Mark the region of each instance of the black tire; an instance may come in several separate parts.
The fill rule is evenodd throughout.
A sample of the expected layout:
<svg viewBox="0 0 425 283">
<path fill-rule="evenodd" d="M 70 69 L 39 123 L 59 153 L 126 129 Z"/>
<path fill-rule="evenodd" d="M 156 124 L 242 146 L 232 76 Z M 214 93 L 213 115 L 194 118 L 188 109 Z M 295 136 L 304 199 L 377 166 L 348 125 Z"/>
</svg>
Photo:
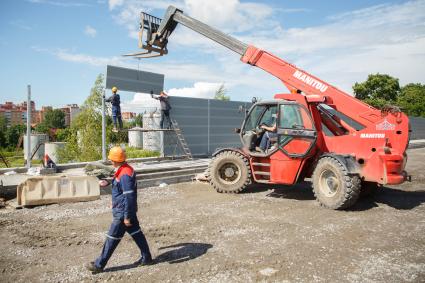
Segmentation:
<svg viewBox="0 0 425 283">
<path fill-rule="evenodd" d="M 345 209 L 353 205 L 359 198 L 361 187 L 361 181 L 358 175 L 349 174 L 344 164 L 343 164 L 335 158 L 327 156 L 320 159 L 313 173 L 312 180 L 313 178 L 313 190 L 317 201 L 323 206 L 330 209 Z"/>
<path fill-rule="evenodd" d="M 361 188 L 360 197 L 365 197 L 372 196 L 376 194 L 380 185 L 377 184 L 379 183 L 373 182 L 363 181 L 361 185 Z"/>
<path fill-rule="evenodd" d="M 251 183 L 251 171 L 248 159 L 240 153 L 233 151 L 225 151 L 220 153 L 212 159 L 209 165 L 207 177 L 210 184 L 220 193 L 239 193 Z"/>
</svg>

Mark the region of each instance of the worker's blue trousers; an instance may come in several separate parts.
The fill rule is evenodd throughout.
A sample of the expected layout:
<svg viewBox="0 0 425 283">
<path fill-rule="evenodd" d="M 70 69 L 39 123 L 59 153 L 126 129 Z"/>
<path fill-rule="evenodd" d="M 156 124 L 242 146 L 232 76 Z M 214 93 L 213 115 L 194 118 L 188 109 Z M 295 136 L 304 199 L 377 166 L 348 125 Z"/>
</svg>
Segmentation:
<svg viewBox="0 0 425 283">
<path fill-rule="evenodd" d="M 123 124 L 122 120 L 121 111 L 119 106 L 112 106 L 112 115 L 114 127 L 117 128 L 121 129 L 123 128 Z"/>
<path fill-rule="evenodd" d="M 276 137 L 277 137 L 277 133 L 266 131 L 263 135 L 261 140 L 260 145 L 259 147 L 264 151 L 265 151 L 270 148 L 271 144 L 270 139 Z"/>
<path fill-rule="evenodd" d="M 140 227 L 137 217 L 131 217 L 130 221 L 132 225 L 128 227 L 124 224 L 123 220 L 114 218 L 114 219 L 106 236 L 107 237 L 105 242 L 103 248 L 101 255 L 96 259 L 95 264 L 97 267 L 104 268 L 118 245 L 120 241 L 126 232 L 130 234 L 140 250 L 142 259 L 145 261 L 149 261 L 152 259 L 148 244 L 146 239 Z"/>
</svg>

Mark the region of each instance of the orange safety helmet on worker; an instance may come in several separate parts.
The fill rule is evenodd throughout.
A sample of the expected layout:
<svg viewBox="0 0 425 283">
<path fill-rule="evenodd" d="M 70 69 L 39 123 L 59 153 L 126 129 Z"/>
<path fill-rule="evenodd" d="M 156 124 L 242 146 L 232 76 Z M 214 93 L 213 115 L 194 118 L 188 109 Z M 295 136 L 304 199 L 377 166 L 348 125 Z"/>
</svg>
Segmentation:
<svg viewBox="0 0 425 283">
<path fill-rule="evenodd" d="M 112 148 L 111 149 L 108 155 L 108 159 L 112 161 L 120 163 L 125 161 L 126 160 L 126 156 L 125 151 L 120 147 L 116 146 Z"/>
</svg>

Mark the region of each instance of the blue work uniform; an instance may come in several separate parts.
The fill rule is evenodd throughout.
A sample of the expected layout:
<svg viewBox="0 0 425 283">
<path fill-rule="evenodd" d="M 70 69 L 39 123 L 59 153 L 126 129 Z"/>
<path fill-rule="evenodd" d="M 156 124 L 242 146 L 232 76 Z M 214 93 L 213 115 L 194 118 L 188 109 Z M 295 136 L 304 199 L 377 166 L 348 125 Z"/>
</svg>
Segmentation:
<svg viewBox="0 0 425 283">
<path fill-rule="evenodd" d="M 101 255 L 96 259 L 95 264 L 98 268 L 104 268 L 115 249 L 126 232 L 129 233 L 139 248 L 141 253 L 141 258 L 145 261 L 152 261 L 151 255 L 147 241 L 140 227 L 137 215 L 137 183 L 134 169 L 125 162 L 117 171 L 112 182 L 112 207 L 113 221 L 107 234 Z M 130 219 L 131 226 L 127 227 L 124 223 L 124 219 Z"/>
<path fill-rule="evenodd" d="M 116 93 L 115 93 L 104 101 L 109 102 L 112 104 L 112 113 L 113 123 L 115 127 L 117 127 L 117 123 L 120 128 L 124 127 L 123 126 L 121 114 L 120 103 L 120 95 Z"/>
</svg>

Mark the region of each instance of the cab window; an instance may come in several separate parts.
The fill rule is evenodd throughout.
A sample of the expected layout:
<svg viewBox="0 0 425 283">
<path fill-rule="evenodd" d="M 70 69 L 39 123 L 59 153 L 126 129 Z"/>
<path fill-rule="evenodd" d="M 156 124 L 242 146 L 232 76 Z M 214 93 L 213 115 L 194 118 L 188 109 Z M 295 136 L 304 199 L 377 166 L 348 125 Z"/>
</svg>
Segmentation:
<svg viewBox="0 0 425 283">
<path fill-rule="evenodd" d="M 271 106 L 267 106 L 266 110 L 261 119 L 258 125 L 265 124 L 268 126 L 273 126 L 276 122 L 277 105 L 273 105 Z"/>
<path fill-rule="evenodd" d="M 253 108 L 250 113 L 245 122 L 244 129 L 244 131 L 248 131 L 253 130 L 256 128 L 257 124 L 257 122 L 262 114 L 266 108 L 265 106 L 261 105 L 256 105 L 258 106 L 254 106 L 254 110 Z"/>
<path fill-rule="evenodd" d="M 312 122 L 306 110 L 299 105 L 295 104 L 284 104 L 280 106 L 279 121 L 279 128 L 294 129 L 309 129 L 309 130 L 313 129 Z"/>
</svg>

